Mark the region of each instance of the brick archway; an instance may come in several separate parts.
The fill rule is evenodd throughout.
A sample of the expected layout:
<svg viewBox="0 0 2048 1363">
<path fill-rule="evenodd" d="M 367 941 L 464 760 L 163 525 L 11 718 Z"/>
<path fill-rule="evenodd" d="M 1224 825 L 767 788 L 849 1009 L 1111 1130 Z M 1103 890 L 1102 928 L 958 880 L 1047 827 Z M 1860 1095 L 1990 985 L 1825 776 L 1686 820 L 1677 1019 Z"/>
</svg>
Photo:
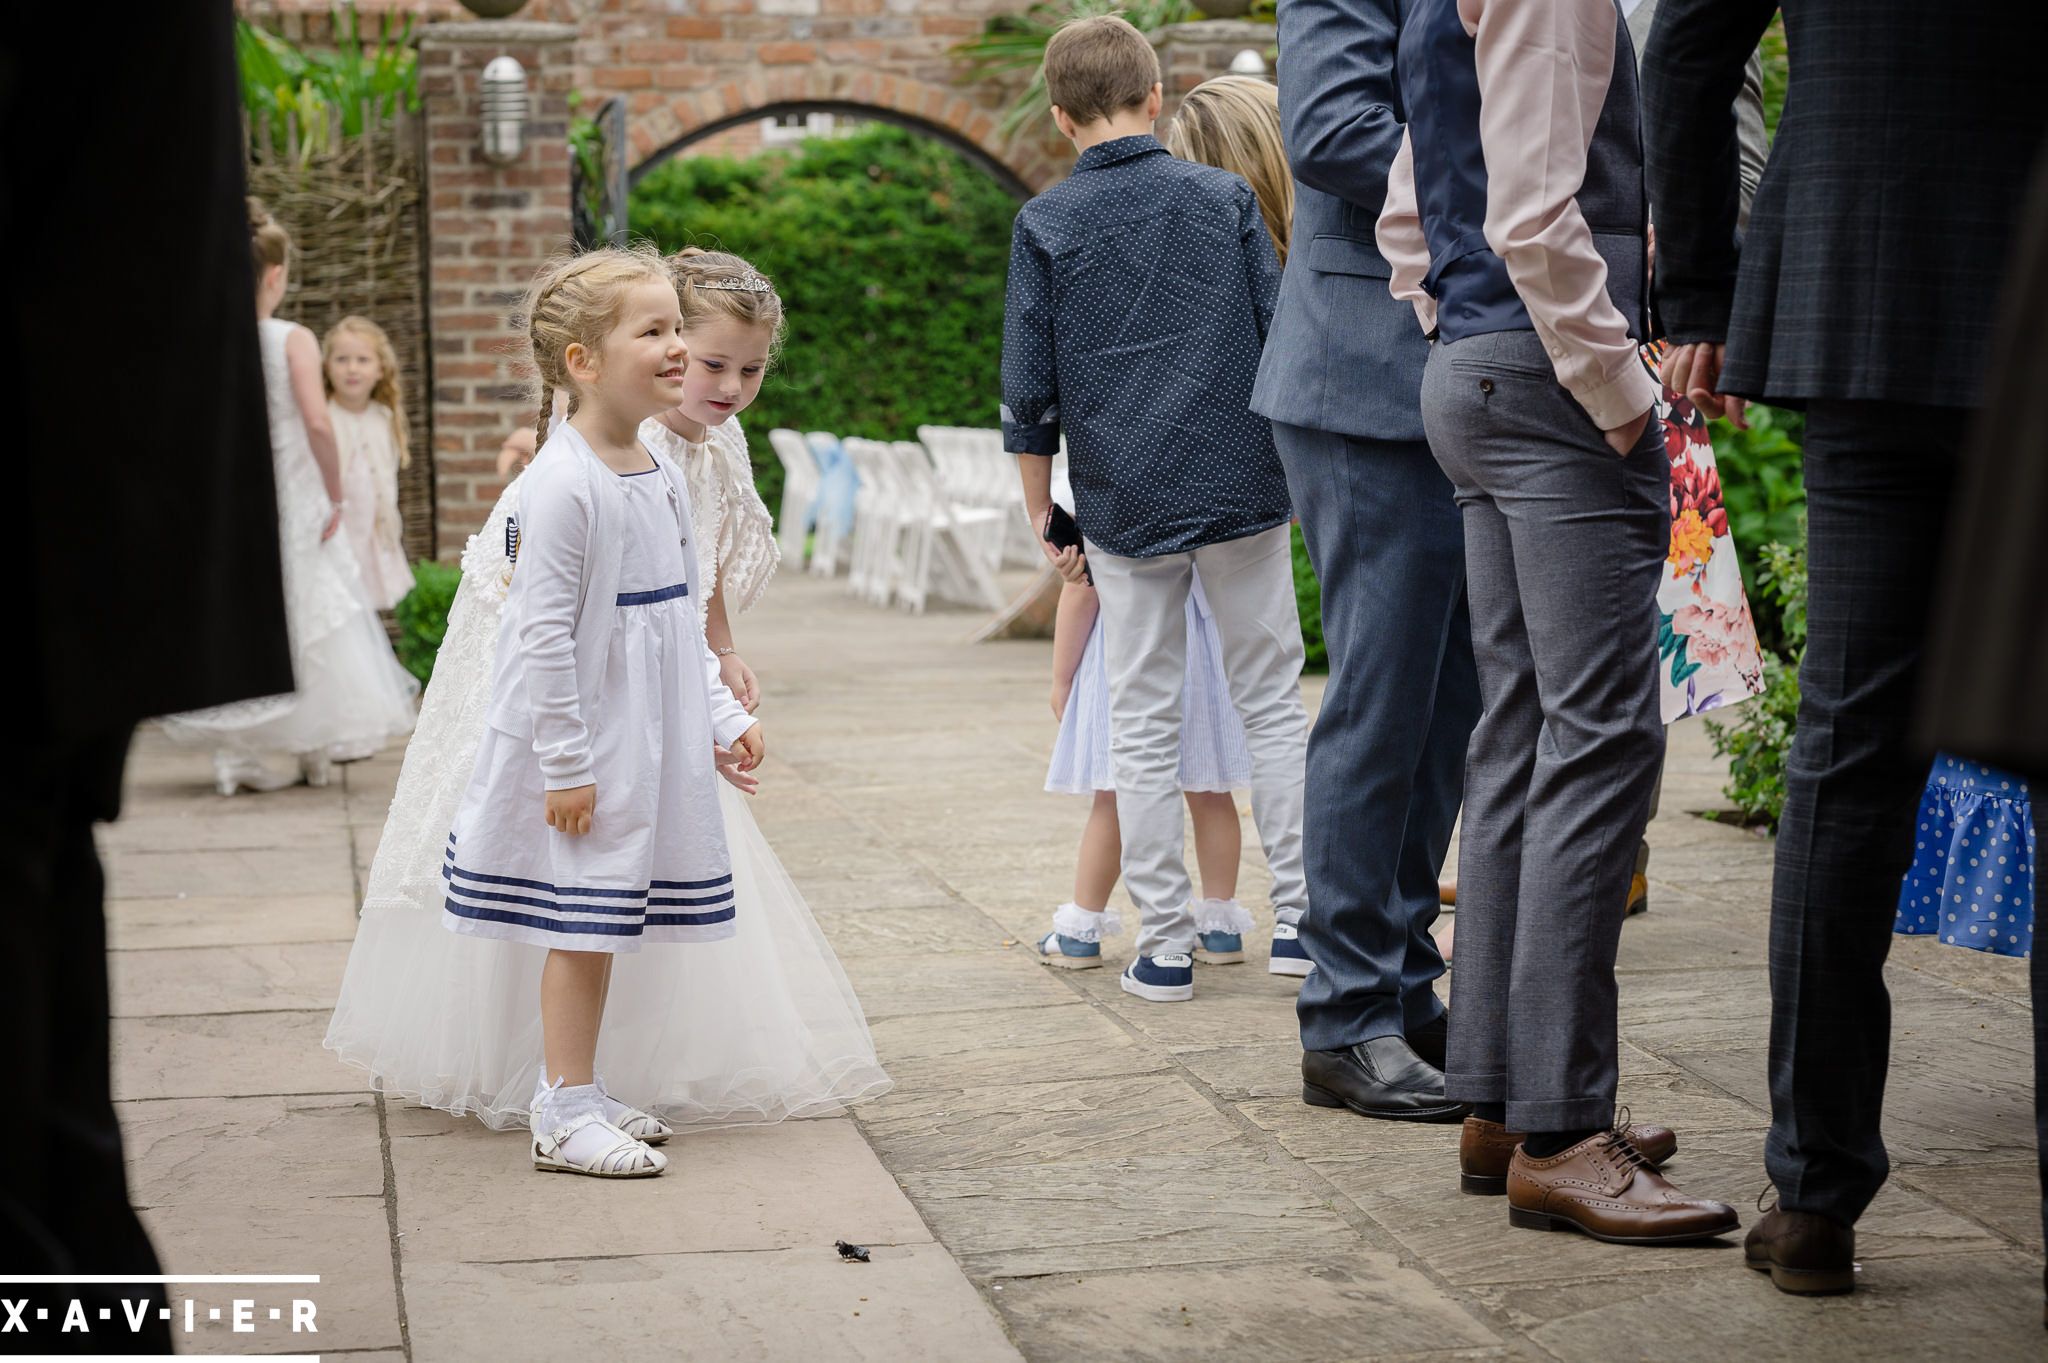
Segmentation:
<svg viewBox="0 0 2048 1363">
<path fill-rule="evenodd" d="M 1023 134 L 1006 143 L 999 134 L 1000 115 L 968 100 L 960 90 L 871 69 L 817 63 L 752 73 L 678 95 L 661 107 L 630 118 L 626 135 L 634 179 L 686 145 L 747 120 L 794 109 L 834 109 L 908 125 L 960 148 L 1013 191 L 1034 194 L 1065 174 L 1066 167 L 1053 161 L 1050 148 Z"/>
</svg>

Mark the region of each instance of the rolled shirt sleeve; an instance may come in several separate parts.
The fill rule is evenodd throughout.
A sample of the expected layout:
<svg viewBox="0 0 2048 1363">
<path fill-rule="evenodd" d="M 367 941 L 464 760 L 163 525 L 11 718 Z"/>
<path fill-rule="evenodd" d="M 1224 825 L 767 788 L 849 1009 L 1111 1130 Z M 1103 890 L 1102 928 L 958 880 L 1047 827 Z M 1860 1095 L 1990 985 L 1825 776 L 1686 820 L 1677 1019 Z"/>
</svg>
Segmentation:
<svg viewBox="0 0 2048 1363">
<path fill-rule="evenodd" d="M 1051 456 L 1058 454 L 1060 439 L 1054 334 L 1054 295 L 1050 265 L 1043 250 L 1033 241 L 1024 212 L 1015 219 L 1006 291 L 1001 369 L 1002 398 L 1001 421 L 1005 452 Z"/>
<path fill-rule="evenodd" d="M 1437 305 L 1423 285 L 1431 265 L 1431 257 L 1419 215 L 1411 139 L 1405 128 L 1388 175 L 1384 206 L 1376 225 L 1376 244 L 1391 267 L 1389 290 L 1395 299 L 1411 302 L 1424 335 L 1433 335 L 1437 327 Z"/>
<path fill-rule="evenodd" d="M 1612 0 L 1459 0 L 1460 15 L 1475 40 L 1476 76 L 1481 98 L 1480 132 L 1489 183 L 1485 238 L 1502 260 L 1561 383 L 1604 431 L 1623 426 L 1655 405 L 1657 386 L 1638 358 L 1637 342 L 1606 291 L 1607 270 L 1575 198 L 1584 183 L 1589 148 L 1607 95 L 1615 57 L 1616 16 Z"/>
</svg>

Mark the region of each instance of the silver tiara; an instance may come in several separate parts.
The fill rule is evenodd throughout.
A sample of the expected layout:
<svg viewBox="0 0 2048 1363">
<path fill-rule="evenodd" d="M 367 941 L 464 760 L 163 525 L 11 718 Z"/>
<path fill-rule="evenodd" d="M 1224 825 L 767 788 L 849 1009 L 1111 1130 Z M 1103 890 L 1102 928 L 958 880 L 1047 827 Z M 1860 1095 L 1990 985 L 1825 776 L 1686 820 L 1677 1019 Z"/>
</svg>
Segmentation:
<svg viewBox="0 0 2048 1363">
<path fill-rule="evenodd" d="M 718 279 L 703 279 L 696 281 L 696 287 L 707 289 L 755 294 L 773 293 L 772 285 L 764 278 L 756 274 L 750 274 L 742 277 Z"/>
</svg>

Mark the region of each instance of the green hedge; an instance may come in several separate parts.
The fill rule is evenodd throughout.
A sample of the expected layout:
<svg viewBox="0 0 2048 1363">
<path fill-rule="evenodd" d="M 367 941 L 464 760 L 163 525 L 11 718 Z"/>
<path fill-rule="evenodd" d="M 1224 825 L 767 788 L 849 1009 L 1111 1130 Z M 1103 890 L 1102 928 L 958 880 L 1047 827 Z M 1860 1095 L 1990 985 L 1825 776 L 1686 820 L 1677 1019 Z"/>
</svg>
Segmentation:
<svg viewBox="0 0 2048 1363">
<path fill-rule="evenodd" d="M 394 613 L 398 629 L 396 651 L 400 662 L 424 685 L 430 680 L 438 651 L 446 632 L 447 620 L 460 580 L 460 566 L 423 559 L 413 566 L 415 586 L 395 607 Z"/>
<path fill-rule="evenodd" d="M 787 307 L 786 348 L 744 420 L 759 486 L 772 509 L 779 503 L 781 472 L 766 437 L 777 426 L 887 439 L 912 439 L 919 424 L 992 426 L 997 422 L 1003 293 L 1015 199 L 986 172 L 940 141 L 891 125 L 876 125 L 846 137 L 809 139 L 791 152 L 773 152 L 742 161 L 713 157 L 678 158 L 650 172 L 632 191 L 630 229 L 672 251 L 688 244 L 740 253 L 775 281 Z"/>
</svg>

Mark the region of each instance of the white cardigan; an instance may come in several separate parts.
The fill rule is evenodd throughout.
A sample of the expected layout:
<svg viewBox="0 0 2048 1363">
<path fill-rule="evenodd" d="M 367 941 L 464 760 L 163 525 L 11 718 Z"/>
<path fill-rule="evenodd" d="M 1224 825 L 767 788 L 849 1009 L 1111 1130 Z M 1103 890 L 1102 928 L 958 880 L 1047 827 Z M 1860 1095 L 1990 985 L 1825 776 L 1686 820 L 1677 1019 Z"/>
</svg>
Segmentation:
<svg viewBox="0 0 2048 1363">
<path fill-rule="evenodd" d="M 615 476 L 572 425 L 560 425 L 521 478 L 519 561 L 510 586 L 499 644 L 515 646 L 525 673 L 525 687 L 497 687 L 487 722 L 515 736 L 531 738 L 548 790 L 569 789 L 594 781 L 589 730 L 582 714 L 581 697 L 598 695 L 603 685 L 623 559 L 623 493 Z M 718 662 L 699 634 L 715 742 L 728 747 L 755 722 L 720 678 Z M 675 492 L 681 509 L 681 546 L 695 562 L 688 481 L 670 459 L 649 453 Z"/>
</svg>

